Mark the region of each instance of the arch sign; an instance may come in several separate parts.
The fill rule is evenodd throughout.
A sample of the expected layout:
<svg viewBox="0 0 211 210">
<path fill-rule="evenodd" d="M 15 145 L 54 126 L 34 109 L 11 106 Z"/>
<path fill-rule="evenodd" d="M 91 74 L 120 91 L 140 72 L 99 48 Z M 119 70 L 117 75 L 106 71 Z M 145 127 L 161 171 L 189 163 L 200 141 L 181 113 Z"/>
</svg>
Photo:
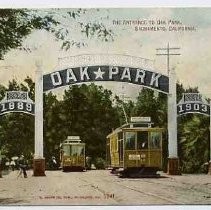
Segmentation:
<svg viewBox="0 0 211 210">
<path fill-rule="evenodd" d="M 177 105 L 177 115 L 182 115 L 190 113 L 199 113 L 205 115 L 210 116 L 210 106 L 207 101 L 203 98 L 201 94 L 197 93 L 183 93 L 182 99 L 180 101 Z"/>
<path fill-rule="evenodd" d="M 0 103 L 0 115 L 1 115 L 12 112 L 22 112 L 28 114 L 34 115 L 35 107 L 34 102 L 29 98 L 28 93 L 29 92 L 21 91 L 8 91 L 5 96 Z"/>
<path fill-rule="evenodd" d="M 169 80 L 167 76 L 140 68 L 132 68 L 128 67 L 116 66 L 96 65 L 98 66 L 90 66 L 70 68 L 63 69 L 43 76 L 43 91 L 47 91 L 56 88 L 68 85 L 72 85 L 85 82 L 111 81 L 131 83 L 148 87 L 153 89 L 157 89 L 158 91 L 163 92 L 167 94 L 169 91 Z"/>
</svg>

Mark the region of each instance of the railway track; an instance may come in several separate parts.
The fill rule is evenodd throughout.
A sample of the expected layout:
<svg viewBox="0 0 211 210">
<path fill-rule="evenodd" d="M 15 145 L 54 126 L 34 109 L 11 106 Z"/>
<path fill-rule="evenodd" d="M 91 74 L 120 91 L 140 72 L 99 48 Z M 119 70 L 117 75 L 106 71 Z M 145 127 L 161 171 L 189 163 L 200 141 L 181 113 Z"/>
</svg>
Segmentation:
<svg viewBox="0 0 211 210">
<path fill-rule="evenodd" d="M 194 192 L 201 193 L 205 194 L 205 196 L 210 197 L 211 195 L 211 188 L 209 188 L 205 187 L 204 186 L 205 185 L 192 184 L 185 182 L 180 182 L 174 179 L 170 179 L 172 180 L 168 182 L 163 182 L 161 183 L 157 181 L 153 181 L 153 178 L 152 180 L 148 181 L 150 180 L 145 180 L 145 182 L 150 184 L 163 186 L 174 189 L 177 188 L 178 191 L 180 189 L 185 191 L 186 190 Z M 205 189 L 210 189 L 209 192 L 205 191 Z M 203 190 L 203 186 L 204 187 L 204 188 Z M 176 186 L 175 184 L 176 182 Z"/>
<path fill-rule="evenodd" d="M 142 196 L 143 194 L 149 196 L 154 197 L 161 200 L 169 202 L 167 203 L 169 204 L 175 204 L 175 200 L 169 199 L 163 196 L 158 195 L 150 192 L 146 192 L 142 190 L 135 188 L 134 186 L 132 187 L 118 183 L 117 184 L 119 185 L 133 191 L 140 193 Z M 184 203 L 179 203 L 182 204 L 186 204 Z"/>
<path fill-rule="evenodd" d="M 110 185 L 118 185 L 118 187 L 116 187 L 118 190 L 118 196 L 114 196 L 112 199 L 118 204 L 121 204 L 121 202 L 125 196 L 124 197 L 124 192 L 122 197 L 121 195 L 121 192 L 126 191 L 128 195 L 130 190 L 133 194 L 135 192 L 137 197 L 143 197 L 144 194 L 147 197 L 154 198 L 160 201 L 156 201 L 155 203 L 160 202 L 158 203 L 172 204 L 176 204 L 175 201 L 175 200 L 167 198 L 163 196 L 158 195 L 154 193 L 144 191 L 137 188 L 133 186 L 133 187 L 123 184 L 122 181 L 119 182 L 101 178 L 101 181 Z M 82 179 L 84 178 L 79 178 L 80 180 L 84 182 L 88 185 L 88 184 L 95 190 L 96 190 L 104 195 L 107 194 L 107 190 L 103 189 L 103 187 L 98 184 L 94 183 L 90 180 Z M 177 204 L 186 204 L 181 202 Z M 120 187 L 121 189 L 118 188 Z M 141 202 L 140 205 L 142 204 Z"/>
<path fill-rule="evenodd" d="M 111 186 L 111 192 L 114 192 L 116 196 L 114 198 L 117 203 L 120 204 L 124 203 L 124 199 L 128 199 L 128 205 L 132 194 L 138 198 L 145 196 L 146 200 L 150 200 L 153 201 L 148 203 L 151 204 L 187 204 L 211 204 L 211 188 L 209 183 L 202 182 L 201 184 L 194 182 L 192 184 L 191 180 L 187 181 L 186 177 L 172 177 L 151 179 L 147 178 L 139 179 L 127 179 L 129 178 L 121 179 L 114 175 L 109 175 L 105 174 L 102 176 L 98 176 L 96 173 L 96 176 L 90 176 L 88 180 L 82 180 L 90 184 L 96 190 L 102 193 L 106 193 L 106 189 L 108 192 L 108 187 Z M 128 198 L 125 198 L 125 191 L 128 195 Z M 147 203 L 140 201 L 139 205 Z M 130 201 L 132 205 L 135 198 Z"/>
</svg>

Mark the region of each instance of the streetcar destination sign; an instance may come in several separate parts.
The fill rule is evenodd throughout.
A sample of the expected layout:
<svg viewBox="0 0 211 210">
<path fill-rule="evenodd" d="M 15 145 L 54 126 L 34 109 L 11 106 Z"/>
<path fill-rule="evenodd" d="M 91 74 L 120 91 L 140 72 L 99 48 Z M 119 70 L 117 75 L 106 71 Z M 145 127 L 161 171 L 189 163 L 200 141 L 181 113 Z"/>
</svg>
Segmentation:
<svg viewBox="0 0 211 210">
<path fill-rule="evenodd" d="M 177 107 L 177 114 L 180 115 L 191 113 L 198 113 L 206 115 L 210 115 L 210 106 L 206 100 L 204 99 L 203 98 L 201 94 L 197 93 L 184 93 L 182 98 L 178 104 Z"/>
<path fill-rule="evenodd" d="M 34 115 L 35 108 L 34 106 L 34 102 L 29 98 L 28 93 L 29 92 L 21 91 L 8 91 L 3 99 L 0 103 L 0 115 L 2 115 L 11 112 L 21 112 Z"/>
<path fill-rule="evenodd" d="M 151 117 L 131 117 L 131 122 L 151 122 Z"/>
<path fill-rule="evenodd" d="M 44 92 L 58 87 L 80 83 L 86 82 L 101 81 L 109 81 L 126 82 L 144 86 L 151 88 L 156 89 L 167 94 L 169 90 L 169 80 L 167 76 L 154 72 L 139 68 L 134 68 L 118 66 L 88 66 L 84 67 L 68 68 L 62 70 L 56 71 L 52 73 L 44 75 L 43 78 L 43 86 Z"/>
</svg>

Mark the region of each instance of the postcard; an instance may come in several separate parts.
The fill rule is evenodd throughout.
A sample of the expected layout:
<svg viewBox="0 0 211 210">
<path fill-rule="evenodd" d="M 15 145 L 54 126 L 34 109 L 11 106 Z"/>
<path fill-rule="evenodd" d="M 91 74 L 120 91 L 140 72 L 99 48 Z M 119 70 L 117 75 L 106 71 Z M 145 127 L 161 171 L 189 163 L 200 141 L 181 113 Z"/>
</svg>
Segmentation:
<svg viewBox="0 0 211 210">
<path fill-rule="evenodd" d="M 208 208 L 211 203 L 211 159 L 210 136 L 211 72 L 210 68 L 211 30 L 211 7 L 132 7 L 117 8 L 107 7 L 50 8 L 0 8 L 0 15 L 0 206 L 104 206 L 129 206 L 148 207 L 170 205 L 202 205 Z"/>
</svg>

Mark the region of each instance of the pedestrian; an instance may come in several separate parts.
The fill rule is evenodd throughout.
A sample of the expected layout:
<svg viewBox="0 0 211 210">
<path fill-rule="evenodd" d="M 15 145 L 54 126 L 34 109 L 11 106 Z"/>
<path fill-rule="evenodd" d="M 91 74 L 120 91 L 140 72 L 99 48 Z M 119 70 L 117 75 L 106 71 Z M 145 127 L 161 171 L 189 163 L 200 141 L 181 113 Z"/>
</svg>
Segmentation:
<svg viewBox="0 0 211 210">
<path fill-rule="evenodd" d="M 52 169 L 57 169 L 57 162 L 55 157 L 53 155 L 51 159 L 52 163 Z"/>
<path fill-rule="evenodd" d="M 18 161 L 18 163 L 20 170 L 18 177 L 19 177 L 23 172 L 24 178 L 27 178 L 26 167 L 27 169 L 27 163 L 24 157 L 24 155 L 21 155 Z"/>
<path fill-rule="evenodd" d="M 10 165 L 12 169 L 13 172 L 15 169 L 15 165 L 16 165 L 14 160 L 13 159 L 10 163 Z"/>
<path fill-rule="evenodd" d="M 86 169 L 89 170 L 91 169 L 91 157 L 90 156 L 86 156 Z"/>
</svg>

